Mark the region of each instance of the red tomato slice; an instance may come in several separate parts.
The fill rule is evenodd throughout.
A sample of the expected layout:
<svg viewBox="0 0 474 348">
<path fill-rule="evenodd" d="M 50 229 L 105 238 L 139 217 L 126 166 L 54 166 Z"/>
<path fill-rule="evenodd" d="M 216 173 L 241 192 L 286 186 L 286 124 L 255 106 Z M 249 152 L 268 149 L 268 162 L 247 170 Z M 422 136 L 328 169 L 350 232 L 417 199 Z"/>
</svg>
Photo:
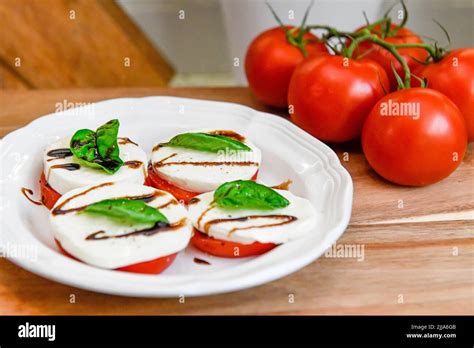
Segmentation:
<svg viewBox="0 0 474 348">
<path fill-rule="evenodd" d="M 158 274 L 162 272 L 169 267 L 176 257 L 177 253 L 165 256 L 149 261 L 147 261 L 123 267 L 118 268 L 115 270 L 126 272 L 136 273 L 151 274 Z"/>
<path fill-rule="evenodd" d="M 193 245 L 200 250 L 212 255 L 221 257 L 232 258 L 236 258 L 260 255 L 269 251 L 277 246 L 277 244 L 271 243 L 263 243 L 255 242 L 251 244 L 244 244 L 222 240 L 211 237 L 195 229 L 194 230 L 194 234 L 191 240 Z"/>
<path fill-rule="evenodd" d="M 199 192 L 193 192 L 182 189 L 178 187 L 159 177 L 159 176 L 153 169 L 151 165 L 149 165 L 148 170 L 148 176 L 145 182 L 145 185 L 151 186 L 158 189 L 166 191 L 170 193 L 178 200 L 183 202 L 184 204 L 188 204 L 190 199 L 202 193 Z M 258 169 L 257 171 L 251 179 L 251 180 L 256 181 L 258 174 Z"/>
<path fill-rule="evenodd" d="M 42 172 L 40 179 L 41 198 L 42 202 L 47 208 L 51 210 L 54 205 L 61 196 L 61 194 L 60 194 L 51 187 L 46 180 L 44 173 Z"/>
<path fill-rule="evenodd" d="M 153 169 L 151 164 L 148 169 L 148 175 L 146 180 L 145 185 L 151 186 L 158 189 L 166 191 L 172 194 L 177 200 L 182 201 L 186 204 L 188 204 L 189 200 L 194 197 L 200 194 L 196 192 L 187 191 L 178 187 L 159 177 Z"/>
<path fill-rule="evenodd" d="M 176 257 L 177 253 L 165 256 L 149 261 L 147 261 L 126 266 L 115 269 L 115 270 L 119 271 L 135 273 L 152 274 L 158 274 L 162 272 L 169 267 Z M 78 259 L 67 252 L 61 245 L 58 240 L 54 240 L 63 254 L 77 261 L 82 262 Z"/>
</svg>

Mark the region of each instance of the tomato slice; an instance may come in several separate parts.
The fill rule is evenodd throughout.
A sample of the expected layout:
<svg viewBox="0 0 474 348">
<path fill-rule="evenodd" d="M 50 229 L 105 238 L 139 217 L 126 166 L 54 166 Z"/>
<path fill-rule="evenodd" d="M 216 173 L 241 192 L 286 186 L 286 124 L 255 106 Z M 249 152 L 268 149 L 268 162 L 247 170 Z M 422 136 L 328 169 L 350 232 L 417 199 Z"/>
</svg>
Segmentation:
<svg viewBox="0 0 474 348">
<path fill-rule="evenodd" d="M 172 194 L 177 200 L 181 201 L 185 204 L 188 204 L 189 200 L 198 195 L 202 192 L 194 192 L 185 190 L 178 187 L 159 177 L 159 175 L 155 172 L 150 164 L 148 168 L 148 176 L 145 182 L 145 185 L 151 186 L 158 189 L 166 191 Z M 258 174 L 258 169 L 257 171 L 251 179 L 251 180 L 256 181 Z"/>
<path fill-rule="evenodd" d="M 40 180 L 41 200 L 45 207 L 46 206 L 50 211 L 57 201 L 61 196 L 61 194 L 60 194 L 51 187 L 46 180 L 44 173 L 43 171 L 40 178 Z"/>
<path fill-rule="evenodd" d="M 114 270 L 126 272 L 136 273 L 151 274 L 158 274 L 162 272 L 169 267 L 176 257 L 177 253 L 165 256 L 149 261 L 147 261 L 126 266 L 115 269 Z M 82 262 L 82 261 L 73 256 L 65 250 L 59 242 L 55 238 L 55 241 L 58 247 L 63 254 L 77 261 Z"/>
<path fill-rule="evenodd" d="M 145 182 L 145 185 L 151 186 L 158 189 L 166 191 L 172 194 L 177 200 L 182 201 L 186 204 L 188 204 L 189 200 L 194 197 L 200 194 L 196 192 L 187 191 L 178 187 L 159 177 L 153 169 L 151 165 L 149 165 L 147 178 Z"/>
<path fill-rule="evenodd" d="M 244 244 L 213 238 L 201 232 L 194 228 L 194 234 L 191 240 L 193 245 L 200 250 L 212 255 L 221 257 L 232 258 L 236 258 L 260 255 L 269 251 L 277 246 L 277 244 L 271 243 L 263 243 L 255 242 L 251 244 Z"/>
<path fill-rule="evenodd" d="M 149 261 L 147 261 L 126 266 L 115 269 L 115 270 L 119 271 L 135 273 L 152 274 L 158 274 L 162 272 L 169 267 L 176 257 L 177 253 L 165 256 Z"/>
</svg>

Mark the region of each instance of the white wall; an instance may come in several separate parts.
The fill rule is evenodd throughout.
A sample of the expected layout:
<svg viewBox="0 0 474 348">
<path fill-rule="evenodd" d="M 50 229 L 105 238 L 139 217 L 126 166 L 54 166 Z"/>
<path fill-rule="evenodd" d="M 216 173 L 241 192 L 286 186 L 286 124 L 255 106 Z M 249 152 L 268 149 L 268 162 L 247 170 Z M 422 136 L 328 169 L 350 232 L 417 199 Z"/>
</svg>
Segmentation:
<svg viewBox="0 0 474 348">
<path fill-rule="evenodd" d="M 117 0 L 121 5 L 169 59 L 179 73 L 234 73 L 236 84 L 246 84 L 241 63 L 239 67 L 233 67 L 233 59 L 238 56 L 242 64 L 246 48 L 252 39 L 260 32 L 276 24 L 263 0 Z M 426 34 L 445 43 L 444 33 L 431 21 L 435 18 L 443 24 L 451 34 L 453 47 L 474 46 L 474 0 L 406 0 L 410 13 L 408 27 L 421 34 Z M 362 11 L 366 11 L 370 19 L 378 18 L 395 0 L 315 0 L 315 4 L 309 18 L 309 22 L 332 25 L 344 30 L 351 30 L 364 23 Z M 297 25 L 301 19 L 309 0 L 270 0 L 271 4 L 286 23 Z M 179 20 L 179 10 L 185 10 L 185 20 Z M 294 19 L 288 18 L 289 11 L 294 11 Z"/>
<path fill-rule="evenodd" d="M 246 49 L 253 38 L 261 31 L 278 25 L 263 1 L 253 0 L 242 0 L 238 1 L 222 0 L 227 33 L 230 43 L 230 53 L 232 57 L 240 57 L 243 63 Z M 308 23 L 323 24 L 334 26 L 343 30 L 353 30 L 365 22 L 361 10 L 365 10 L 370 18 L 377 18 L 382 9 L 383 1 L 379 0 L 317 0 L 314 5 L 308 17 Z M 309 3 L 308 0 L 271 0 L 271 5 L 284 23 L 299 26 Z M 246 82 L 242 65 L 234 69 L 234 76 L 238 84 L 245 84 Z"/>
<path fill-rule="evenodd" d="M 121 6 L 176 68 L 179 73 L 229 72 L 231 68 L 230 60 L 226 44 L 225 27 L 219 0 L 116 0 Z M 180 10 L 184 10 L 184 20 L 179 18 Z"/>
</svg>

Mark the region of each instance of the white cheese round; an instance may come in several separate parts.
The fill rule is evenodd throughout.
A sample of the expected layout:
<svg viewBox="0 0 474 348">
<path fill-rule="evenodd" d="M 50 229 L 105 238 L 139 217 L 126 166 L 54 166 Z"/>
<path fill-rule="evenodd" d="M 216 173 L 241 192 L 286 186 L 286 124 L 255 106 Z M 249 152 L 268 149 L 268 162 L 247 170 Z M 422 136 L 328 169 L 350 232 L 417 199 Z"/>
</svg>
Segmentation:
<svg viewBox="0 0 474 348">
<path fill-rule="evenodd" d="M 250 141 L 245 138 L 242 142 L 252 149 L 252 151 L 227 151 L 219 153 L 211 153 L 176 147 L 160 147 L 158 143 L 153 149 L 151 158 L 153 169 L 158 176 L 173 185 L 188 191 L 200 193 L 214 190 L 222 184 L 229 181 L 240 180 L 250 180 L 257 172 L 261 163 L 261 151 Z M 200 130 L 192 132 L 213 132 Z"/>
<path fill-rule="evenodd" d="M 304 236 L 310 233 L 315 233 L 314 229 L 317 223 L 317 219 L 315 209 L 307 199 L 298 197 L 285 190 L 275 190 L 287 199 L 290 203 L 287 207 L 268 211 L 258 210 L 226 210 L 211 204 L 214 192 L 205 193 L 195 197 L 188 207 L 189 218 L 196 229 L 214 238 L 246 244 L 250 244 L 254 242 L 281 244 Z"/>
<path fill-rule="evenodd" d="M 113 269 L 151 260 L 178 252 L 186 247 L 192 235 L 192 227 L 187 217 L 186 209 L 169 193 L 146 186 L 130 183 L 103 183 L 72 190 L 61 197 L 51 211 L 50 218 L 55 238 L 68 253 L 87 264 L 108 269 Z M 142 230 L 146 227 L 140 224 L 123 224 L 107 217 L 82 212 L 80 208 L 102 200 L 138 196 L 145 196 L 152 200 L 144 200 L 149 206 L 157 208 L 166 216 L 172 228 L 158 229 L 156 233 L 148 235 L 137 233 L 127 236 L 120 236 Z M 95 233 L 98 238 L 109 237 L 105 239 L 93 239 Z"/>
<path fill-rule="evenodd" d="M 64 149 L 69 148 L 70 137 L 65 137 L 50 145 L 45 151 L 43 159 L 44 167 L 44 173 L 46 180 L 51 187 L 60 194 L 64 194 L 73 189 L 89 185 L 107 182 L 131 182 L 143 184 L 147 174 L 147 158 L 146 154 L 140 147 L 124 138 L 119 138 L 118 143 L 120 153 L 120 157 L 125 163 L 117 172 L 111 175 L 100 169 L 88 167 L 79 163 L 72 155 L 64 158 L 51 156 L 47 155 L 51 150 Z M 69 170 L 63 167 L 71 164 L 75 165 Z"/>
</svg>

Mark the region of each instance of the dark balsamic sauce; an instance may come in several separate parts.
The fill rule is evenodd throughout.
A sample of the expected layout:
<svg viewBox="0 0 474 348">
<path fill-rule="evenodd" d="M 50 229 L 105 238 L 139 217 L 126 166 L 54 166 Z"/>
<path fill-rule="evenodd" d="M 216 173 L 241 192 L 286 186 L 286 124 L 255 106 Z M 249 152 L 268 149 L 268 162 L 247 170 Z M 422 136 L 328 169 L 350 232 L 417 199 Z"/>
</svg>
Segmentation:
<svg viewBox="0 0 474 348">
<path fill-rule="evenodd" d="M 201 201 L 200 200 L 200 199 L 196 197 L 195 197 L 191 199 L 190 199 L 188 203 L 188 205 L 196 204 Z"/>
<path fill-rule="evenodd" d="M 292 180 L 288 179 L 286 181 L 274 186 L 271 187 L 274 189 L 285 190 L 289 190 L 289 186 L 292 184 Z"/>
<path fill-rule="evenodd" d="M 28 188 L 22 187 L 21 190 L 22 194 L 32 203 L 36 205 L 42 205 L 44 204 L 40 201 L 37 201 L 31 198 L 30 196 L 34 194 L 33 190 L 32 190 Z"/>
<path fill-rule="evenodd" d="M 47 180 L 49 179 L 51 170 L 56 169 L 64 169 L 70 171 L 80 170 L 80 165 L 76 163 L 66 163 L 64 164 L 52 165 L 48 170 Z"/>
<path fill-rule="evenodd" d="M 101 187 L 113 185 L 113 183 L 109 182 L 108 183 L 104 183 L 91 187 L 88 189 L 84 191 L 72 196 L 65 200 L 54 209 L 52 210 L 52 214 L 55 215 L 60 215 L 65 214 L 69 212 L 82 210 L 86 208 L 86 206 L 82 207 L 75 208 L 69 209 L 62 209 L 65 205 L 71 201 L 76 198 L 84 195 L 88 193 Z"/>
<path fill-rule="evenodd" d="M 73 155 L 69 148 L 61 148 L 57 149 L 54 149 L 47 152 L 46 155 L 53 158 L 51 158 L 46 161 L 51 161 L 57 159 L 63 159 L 69 157 L 70 157 Z"/>
<path fill-rule="evenodd" d="M 96 189 L 104 186 L 113 185 L 113 183 L 105 183 L 90 188 L 87 190 L 71 197 L 63 202 L 52 211 L 52 215 L 61 215 L 73 212 L 81 211 L 87 208 L 90 205 L 86 205 L 74 208 L 66 209 L 62 209 L 64 205 L 71 201 L 71 200 L 88 193 Z M 143 200 L 146 204 L 152 201 L 156 198 L 160 196 L 167 194 L 160 191 L 154 191 L 153 193 L 136 196 L 132 196 L 114 197 L 116 199 Z"/>
<path fill-rule="evenodd" d="M 183 227 L 186 223 L 186 218 L 184 218 L 175 223 L 171 224 L 164 222 L 158 222 L 153 226 L 149 228 L 118 235 L 107 235 L 105 231 L 101 230 L 93 233 L 89 235 L 84 239 L 94 241 L 100 240 L 122 238 L 140 235 L 145 236 L 152 236 L 158 233 L 177 229 Z"/>
<path fill-rule="evenodd" d="M 171 205 L 177 205 L 179 204 L 177 200 L 173 199 L 155 208 L 158 209 L 162 209 L 167 207 Z"/>
<path fill-rule="evenodd" d="M 216 131 L 207 132 L 207 134 L 212 135 L 217 135 L 224 136 L 230 138 L 231 138 L 240 142 L 244 142 L 245 141 L 245 137 L 231 130 L 214 130 Z"/>
<path fill-rule="evenodd" d="M 126 137 L 119 137 L 118 140 L 118 144 L 124 145 L 125 144 L 132 144 L 136 146 L 137 146 L 139 145 L 130 139 Z"/>
<path fill-rule="evenodd" d="M 205 166 L 219 166 L 223 165 L 236 166 L 256 166 L 260 165 L 256 162 L 247 161 L 243 162 L 231 162 L 227 161 L 217 162 L 206 161 L 200 162 L 191 162 L 187 161 L 177 162 L 164 162 L 167 160 L 177 155 L 177 153 L 174 153 L 155 163 L 154 163 L 153 167 L 156 168 L 172 165 L 182 165 Z"/>
<path fill-rule="evenodd" d="M 157 144 L 152 148 L 152 152 L 155 152 L 159 150 L 162 146 L 161 144 Z"/>
<path fill-rule="evenodd" d="M 262 228 L 278 226 L 288 224 L 298 219 L 294 216 L 288 215 L 252 215 L 248 216 L 234 218 L 228 218 L 216 219 L 208 221 L 204 225 L 203 232 L 207 233 L 212 225 L 221 223 L 232 222 L 236 221 L 237 222 L 244 222 L 250 220 L 262 219 L 266 219 L 270 218 L 278 222 L 262 225 L 242 227 L 236 227 L 230 230 L 229 235 L 238 230 L 243 230 L 255 228 Z"/>
<path fill-rule="evenodd" d="M 185 161 L 179 162 L 165 162 L 161 161 L 156 163 L 155 162 L 155 167 L 161 167 L 173 165 L 183 165 L 204 166 L 224 166 L 222 165 L 231 166 L 257 166 L 260 165 L 256 162 L 249 161 L 241 162 L 232 162 L 228 161 L 214 162 L 210 161 L 194 162 Z"/>
<path fill-rule="evenodd" d="M 195 257 L 193 260 L 196 264 L 209 265 L 211 265 L 211 263 L 205 260 Z"/>
<path fill-rule="evenodd" d="M 78 170 L 80 169 L 80 165 L 76 163 L 66 163 L 64 164 L 60 164 L 51 166 L 50 169 L 64 169 L 69 171 L 73 171 Z"/>
<path fill-rule="evenodd" d="M 143 162 L 134 160 L 130 161 L 125 161 L 123 165 L 128 167 L 134 169 L 140 168 L 143 164 Z"/>
</svg>

